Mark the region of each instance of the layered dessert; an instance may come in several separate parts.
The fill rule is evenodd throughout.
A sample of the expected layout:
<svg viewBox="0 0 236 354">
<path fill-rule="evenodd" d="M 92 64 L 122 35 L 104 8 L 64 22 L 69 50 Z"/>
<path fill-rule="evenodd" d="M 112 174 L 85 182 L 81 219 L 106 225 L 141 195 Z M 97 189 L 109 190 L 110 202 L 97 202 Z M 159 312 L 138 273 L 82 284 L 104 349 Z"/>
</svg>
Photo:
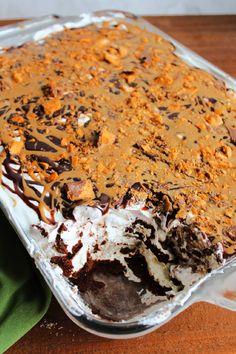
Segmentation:
<svg viewBox="0 0 236 354">
<path fill-rule="evenodd" d="M 26 213 L 30 208 L 37 216 L 37 222 L 32 222 L 30 231 L 55 269 L 60 269 L 61 276 L 71 284 L 89 306 L 94 314 L 112 321 L 128 320 L 153 304 L 172 300 L 175 296 L 224 263 L 236 253 L 236 93 L 222 82 L 203 70 L 190 66 L 175 54 L 175 47 L 161 37 L 122 20 L 111 20 L 81 28 L 65 29 L 42 40 L 6 49 L 0 56 L 0 140 L 1 182 L 2 188 L 24 200 Z"/>
</svg>

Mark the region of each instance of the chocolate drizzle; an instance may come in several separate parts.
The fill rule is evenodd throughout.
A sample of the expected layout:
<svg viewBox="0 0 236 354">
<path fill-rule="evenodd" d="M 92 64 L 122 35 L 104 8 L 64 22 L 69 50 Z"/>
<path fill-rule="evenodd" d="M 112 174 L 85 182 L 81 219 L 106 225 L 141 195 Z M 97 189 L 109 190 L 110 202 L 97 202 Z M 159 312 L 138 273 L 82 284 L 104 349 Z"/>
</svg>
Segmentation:
<svg viewBox="0 0 236 354">
<path fill-rule="evenodd" d="M 8 154 L 20 164 L 19 173 L 28 174 L 33 181 L 41 184 L 41 195 L 34 184 L 22 184 L 22 192 L 39 203 L 39 215 L 44 221 L 50 209 L 60 209 L 66 217 L 72 217 L 73 208 L 79 204 L 99 205 L 107 213 L 108 207 L 118 206 L 121 199 L 128 201 L 127 189 L 137 182 L 150 184 L 154 182 L 167 185 L 164 192 L 174 200 L 177 206 L 182 205 L 180 213 L 185 214 L 193 208 L 201 228 L 214 228 L 217 239 L 222 239 L 222 229 L 227 225 L 223 203 L 213 195 L 232 184 L 232 191 L 236 190 L 233 174 L 234 158 L 234 115 L 236 104 L 233 94 L 220 82 L 212 76 L 183 62 L 175 53 L 172 45 L 155 35 L 125 22 L 126 32 L 119 26 L 89 26 L 72 30 L 66 30 L 45 39 L 43 44 L 32 43 L 6 51 L 0 56 L 4 64 L 4 71 L 1 75 L 2 88 L 0 104 L 1 143 Z M 73 201 L 68 199 L 63 187 L 76 178 L 82 181 L 91 180 L 95 194 L 90 193 L 90 200 Z M 225 205 L 232 205 L 235 195 L 227 188 Z M 167 182 L 182 188 L 168 188 Z M 231 225 L 235 224 L 232 212 Z M 1 161 L 5 160 L 2 153 Z"/>
<path fill-rule="evenodd" d="M 20 166 L 18 164 L 18 169 L 12 167 L 13 164 L 16 165 L 16 162 L 12 160 L 10 156 L 8 155 L 5 159 L 3 163 L 3 166 L 6 170 L 2 172 L 3 176 L 4 176 L 9 179 L 13 182 L 13 188 L 10 187 L 7 182 L 2 181 L 2 185 L 3 185 L 11 192 L 18 195 L 26 204 L 29 207 L 35 211 L 40 218 L 40 213 L 38 207 L 33 203 L 32 202 L 37 200 L 31 197 L 30 198 L 25 195 L 23 189 L 23 184 L 22 182 L 23 178 L 20 170 Z"/>
</svg>

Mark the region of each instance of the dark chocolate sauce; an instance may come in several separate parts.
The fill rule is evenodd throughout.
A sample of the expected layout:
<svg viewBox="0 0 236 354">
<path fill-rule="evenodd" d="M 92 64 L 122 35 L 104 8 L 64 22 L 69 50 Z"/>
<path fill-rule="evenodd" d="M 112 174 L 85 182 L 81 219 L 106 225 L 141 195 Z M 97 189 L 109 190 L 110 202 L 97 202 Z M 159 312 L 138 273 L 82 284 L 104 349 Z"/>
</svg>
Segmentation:
<svg viewBox="0 0 236 354">
<path fill-rule="evenodd" d="M 13 193 L 18 195 L 26 204 L 28 206 L 37 213 L 37 214 L 40 219 L 40 214 L 38 206 L 36 206 L 33 202 L 37 201 L 36 199 L 30 198 L 25 195 L 23 191 L 22 175 L 20 170 L 16 170 L 10 165 L 15 164 L 16 164 L 16 162 L 11 160 L 10 156 L 8 155 L 4 161 L 3 164 L 5 171 L 2 172 L 4 177 L 5 177 L 12 181 L 14 186 L 12 189 L 6 182 L 2 181 L 2 185 L 4 185 L 7 189 Z"/>
<path fill-rule="evenodd" d="M 11 192 L 18 195 L 25 203 L 28 207 L 29 207 L 34 211 L 35 211 L 39 218 L 40 220 L 41 218 L 40 211 L 38 205 L 39 204 L 37 199 L 35 198 L 26 196 L 24 192 L 23 185 L 23 179 L 21 170 L 20 166 L 7 155 L 5 159 L 2 164 L 4 168 L 2 172 L 3 176 L 10 180 L 13 184 L 13 188 L 12 188 L 3 180 L 1 181 L 2 185 L 8 189 Z M 42 194 L 33 186 L 40 185 L 39 183 L 33 181 L 29 181 L 25 180 L 25 182 L 36 192 L 34 193 L 38 196 Z M 50 219 L 47 218 L 48 222 L 53 224 L 54 222 L 55 224 L 54 215 L 54 211 L 51 211 L 50 215 Z M 18 165 L 20 169 L 17 169 L 12 165 Z M 36 201 L 37 205 L 34 203 Z"/>
</svg>

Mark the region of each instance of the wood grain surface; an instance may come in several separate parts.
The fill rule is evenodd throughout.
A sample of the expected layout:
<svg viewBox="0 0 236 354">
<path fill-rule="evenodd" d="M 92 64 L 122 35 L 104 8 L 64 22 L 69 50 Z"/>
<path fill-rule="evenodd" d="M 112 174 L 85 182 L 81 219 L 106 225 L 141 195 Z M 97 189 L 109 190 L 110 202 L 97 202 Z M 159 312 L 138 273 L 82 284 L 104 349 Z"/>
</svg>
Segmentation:
<svg viewBox="0 0 236 354">
<path fill-rule="evenodd" d="M 79 354 L 121 354 L 125 353 L 129 354 L 190 353 L 225 353 L 236 353 L 236 313 L 232 312 L 204 303 L 195 304 L 168 323 L 152 333 L 140 338 L 127 340 L 109 340 L 92 335 L 79 328 L 69 320 L 60 308 L 55 299 L 53 299 L 49 310 L 44 319 L 12 347 L 8 350 L 7 354 Z M 236 16 L 194 16 L 184 17 L 147 17 L 149 21 L 230 74 L 236 77 Z M 8 24 L 10 21 L 1 21 L 0 25 Z"/>
</svg>

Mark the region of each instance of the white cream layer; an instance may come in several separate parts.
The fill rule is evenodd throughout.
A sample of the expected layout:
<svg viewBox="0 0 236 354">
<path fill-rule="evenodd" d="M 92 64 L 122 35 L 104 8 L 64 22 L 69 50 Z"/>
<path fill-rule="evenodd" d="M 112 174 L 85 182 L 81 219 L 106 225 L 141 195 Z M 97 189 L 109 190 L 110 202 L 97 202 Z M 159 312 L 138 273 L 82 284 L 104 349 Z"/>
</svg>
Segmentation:
<svg viewBox="0 0 236 354">
<path fill-rule="evenodd" d="M 169 277 L 174 277 L 182 282 L 184 286 L 189 287 L 200 278 L 202 274 L 193 273 L 191 267 L 171 266 L 157 260 L 157 258 L 143 242 L 124 231 L 136 220 L 141 220 L 153 226 L 155 230 L 155 237 L 151 241 L 161 252 L 169 255 L 169 260 L 174 259 L 169 251 L 163 249 L 159 241 L 164 241 L 169 230 L 174 227 L 180 225 L 180 220 L 173 220 L 167 227 L 163 218 L 162 228 L 158 228 L 154 220 L 154 214 L 151 209 L 146 210 L 143 203 L 128 206 L 124 209 L 110 209 L 105 215 L 97 208 L 82 205 L 75 208 L 74 213 L 75 221 L 69 220 L 63 221 L 66 230 L 61 232 L 61 238 L 67 247 L 68 252 L 71 252 L 73 247 L 79 242 L 82 242 L 82 248 L 73 256 L 72 261 L 73 269 L 71 273 L 79 271 L 86 264 L 88 253 L 93 260 L 117 260 L 125 267 L 125 276 L 130 280 L 137 282 L 141 282 L 128 266 L 125 258 L 130 256 L 119 251 L 126 247 L 139 252 L 145 257 L 148 267 L 148 271 L 161 286 L 170 287 L 172 290 L 168 293 L 173 295 L 177 292 L 177 288 Z M 64 255 L 57 252 L 55 248 L 57 234 L 62 222 L 59 222 L 54 226 L 41 222 L 40 225 L 48 234 L 47 238 L 42 238 L 40 242 L 46 254 L 50 257 Z M 149 229 L 144 229 L 144 240 L 149 237 Z M 152 298 L 151 302 L 155 300 Z"/>
</svg>

